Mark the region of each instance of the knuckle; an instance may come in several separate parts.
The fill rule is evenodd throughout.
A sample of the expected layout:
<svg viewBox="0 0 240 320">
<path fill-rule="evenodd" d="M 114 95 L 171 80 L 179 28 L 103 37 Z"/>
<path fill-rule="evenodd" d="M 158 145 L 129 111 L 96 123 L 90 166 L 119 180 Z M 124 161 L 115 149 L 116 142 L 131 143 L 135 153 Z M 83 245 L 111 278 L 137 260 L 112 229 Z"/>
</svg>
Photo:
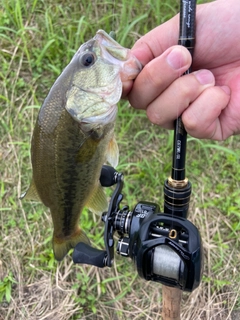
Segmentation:
<svg viewBox="0 0 240 320">
<path fill-rule="evenodd" d="M 161 116 L 159 112 L 154 111 L 150 108 L 147 108 L 146 113 L 147 111 L 147 116 L 148 118 L 151 122 L 152 123 L 156 125 L 160 125 L 161 127 L 162 121 Z"/>
<path fill-rule="evenodd" d="M 185 127 L 188 132 L 192 132 L 197 131 L 199 123 L 199 118 L 198 120 L 194 114 L 189 112 L 189 109 L 188 112 L 184 112 L 182 115 L 182 119 Z"/>
<path fill-rule="evenodd" d="M 151 65 L 150 63 L 149 65 L 145 66 L 144 69 L 144 80 L 147 84 L 152 86 L 154 89 L 161 88 L 161 86 L 163 83 L 162 78 L 161 78 L 159 73 L 155 71 L 157 70 L 155 69 L 154 71 Z"/>
<path fill-rule="evenodd" d="M 166 118 L 166 117 L 165 113 L 160 109 L 162 108 L 151 108 L 151 106 L 147 108 L 146 113 L 147 111 L 147 116 L 151 123 L 155 125 L 161 126 L 163 128 L 168 129 L 172 129 L 173 127 L 173 120 Z"/>
</svg>

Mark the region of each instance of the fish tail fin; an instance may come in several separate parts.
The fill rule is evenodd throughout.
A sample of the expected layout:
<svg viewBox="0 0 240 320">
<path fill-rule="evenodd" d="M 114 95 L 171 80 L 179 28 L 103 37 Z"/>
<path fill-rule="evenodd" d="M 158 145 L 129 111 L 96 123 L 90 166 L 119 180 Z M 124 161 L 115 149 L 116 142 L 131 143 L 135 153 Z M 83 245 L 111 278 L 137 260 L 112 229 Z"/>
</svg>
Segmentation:
<svg viewBox="0 0 240 320">
<path fill-rule="evenodd" d="M 61 261 L 66 255 L 69 251 L 71 249 L 75 247 L 79 242 L 83 242 L 89 244 L 90 244 L 90 242 L 87 236 L 84 231 L 79 228 L 74 233 L 74 234 L 67 238 L 60 239 L 54 235 L 53 238 L 53 249 L 54 255 L 56 260 Z"/>
</svg>

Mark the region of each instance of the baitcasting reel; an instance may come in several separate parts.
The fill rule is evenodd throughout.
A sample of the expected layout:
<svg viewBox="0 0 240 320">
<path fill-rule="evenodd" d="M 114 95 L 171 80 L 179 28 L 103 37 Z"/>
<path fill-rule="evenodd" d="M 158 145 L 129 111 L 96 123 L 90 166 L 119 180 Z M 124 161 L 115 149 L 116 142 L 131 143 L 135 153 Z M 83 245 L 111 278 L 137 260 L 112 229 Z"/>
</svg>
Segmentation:
<svg viewBox="0 0 240 320">
<path fill-rule="evenodd" d="M 132 211 L 126 206 L 120 209 L 120 204 L 123 198 L 122 192 L 123 184 L 123 174 L 116 172 L 114 168 L 107 166 L 103 166 L 100 181 L 102 185 L 106 187 L 116 184 L 116 187 L 112 195 L 108 211 L 103 213 L 102 218 L 105 224 L 104 238 L 106 251 L 96 249 L 84 243 L 78 243 L 73 252 L 73 262 L 93 265 L 101 268 L 106 266 L 111 267 L 114 256 L 114 233 L 118 232 L 119 237 L 116 252 L 125 257 L 129 257 L 133 260 L 139 274 L 143 279 L 159 282 L 165 285 L 179 288 L 185 291 L 192 291 L 200 284 L 202 272 L 202 251 L 201 238 L 198 230 L 190 221 L 185 218 L 168 214 L 160 213 L 160 209 L 158 205 L 154 203 L 142 201 L 138 203 Z"/>
</svg>

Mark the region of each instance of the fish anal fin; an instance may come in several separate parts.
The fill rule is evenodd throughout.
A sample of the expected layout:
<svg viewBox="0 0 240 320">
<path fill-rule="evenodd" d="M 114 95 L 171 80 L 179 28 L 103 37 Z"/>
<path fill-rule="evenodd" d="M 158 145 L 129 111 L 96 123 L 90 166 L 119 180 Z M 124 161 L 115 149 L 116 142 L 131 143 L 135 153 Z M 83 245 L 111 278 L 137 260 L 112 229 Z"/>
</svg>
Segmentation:
<svg viewBox="0 0 240 320">
<path fill-rule="evenodd" d="M 29 200 L 40 202 L 41 202 L 41 200 L 38 194 L 34 181 L 32 180 L 30 185 L 26 192 L 25 192 L 20 196 L 20 200 L 24 199 Z"/>
<path fill-rule="evenodd" d="M 54 256 L 57 261 L 60 261 L 66 256 L 70 249 L 74 248 L 79 242 L 83 242 L 89 244 L 90 244 L 90 242 L 87 236 L 83 230 L 78 227 L 76 231 L 71 235 L 67 237 L 64 238 L 58 237 L 55 235 L 53 235 L 53 239 L 52 244 L 53 242 L 53 248 Z"/>
<path fill-rule="evenodd" d="M 86 208 L 87 206 L 92 212 L 100 214 L 105 211 L 106 211 L 108 207 L 108 203 L 106 195 L 103 188 L 99 183 L 94 189 L 92 194 L 89 198 L 86 204 Z"/>
<path fill-rule="evenodd" d="M 107 156 L 107 160 L 109 163 L 109 164 L 115 168 L 117 167 L 119 159 L 119 150 L 115 137 L 113 137 L 110 141 L 108 145 L 106 156 Z"/>
</svg>

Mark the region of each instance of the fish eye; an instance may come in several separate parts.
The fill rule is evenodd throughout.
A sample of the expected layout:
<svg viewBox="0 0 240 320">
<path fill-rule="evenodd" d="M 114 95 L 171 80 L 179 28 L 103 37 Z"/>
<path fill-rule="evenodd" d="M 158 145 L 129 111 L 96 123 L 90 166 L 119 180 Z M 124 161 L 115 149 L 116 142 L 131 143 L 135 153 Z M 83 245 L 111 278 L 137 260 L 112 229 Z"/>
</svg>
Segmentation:
<svg viewBox="0 0 240 320">
<path fill-rule="evenodd" d="M 94 54 L 89 52 L 88 52 L 84 54 L 83 54 L 80 59 L 81 64 L 86 67 L 89 67 L 94 64 L 96 59 Z"/>
</svg>

